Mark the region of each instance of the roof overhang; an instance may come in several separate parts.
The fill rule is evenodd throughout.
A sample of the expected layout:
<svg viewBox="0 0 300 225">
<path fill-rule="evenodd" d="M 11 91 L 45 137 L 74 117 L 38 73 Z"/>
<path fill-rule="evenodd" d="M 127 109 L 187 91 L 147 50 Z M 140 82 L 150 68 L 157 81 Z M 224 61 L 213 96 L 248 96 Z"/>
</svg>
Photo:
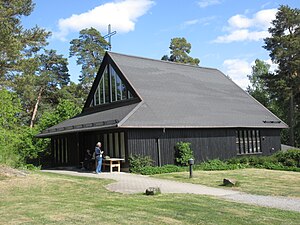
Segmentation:
<svg viewBox="0 0 300 225">
<path fill-rule="evenodd" d="M 50 128 L 43 131 L 40 134 L 36 135 L 36 137 L 41 138 L 49 137 L 59 135 L 71 133 L 75 133 L 92 131 L 102 129 L 114 128 L 118 126 L 119 121 L 117 120 L 110 120 L 108 121 L 104 121 L 93 123 L 82 124 L 73 126 L 62 127 L 58 128 Z"/>
</svg>

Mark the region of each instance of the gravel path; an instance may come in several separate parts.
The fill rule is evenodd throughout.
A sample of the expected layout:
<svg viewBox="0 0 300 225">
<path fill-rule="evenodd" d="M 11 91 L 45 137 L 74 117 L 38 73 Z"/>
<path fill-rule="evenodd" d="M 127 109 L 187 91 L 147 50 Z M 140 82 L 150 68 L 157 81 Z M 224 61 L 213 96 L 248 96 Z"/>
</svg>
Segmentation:
<svg viewBox="0 0 300 225">
<path fill-rule="evenodd" d="M 205 195 L 215 196 L 221 198 L 237 202 L 252 204 L 256 205 L 300 212 L 300 198 L 279 197 L 269 196 L 265 196 L 248 194 L 236 191 L 222 189 L 220 188 L 214 188 L 201 185 L 186 183 L 153 178 L 146 176 L 127 173 L 107 173 L 95 174 L 86 172 L 78 171 L 56 170 L 43 170 L 44 172 L 48 172 L 71 175 L 78 176 L 83 176 L 96 178 L 111 179 L 118 181 L 107 185 L 106 188 L 111 191 L 118 192 L 126 194 L 141 193 L 145 192 L 146 189 L 150 187 L 159 187 L 162 193 L 185 193 Z"/>
</svg>

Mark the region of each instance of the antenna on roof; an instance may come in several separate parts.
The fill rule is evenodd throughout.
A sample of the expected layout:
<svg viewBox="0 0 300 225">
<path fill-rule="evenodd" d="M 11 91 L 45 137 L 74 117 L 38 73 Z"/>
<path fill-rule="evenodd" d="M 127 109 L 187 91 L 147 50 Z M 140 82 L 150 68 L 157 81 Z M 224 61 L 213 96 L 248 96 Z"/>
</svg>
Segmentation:
<svg viewBox="0 0 300 225">
<path fill-rule="evenodd" d="M 111 32 L 111 24 L 109 24 L 108 27 L 108 34 L 107 34 L 104 36 L 103 37 L 104 39 L 108 38 L 108 44 L 109 44 L 107 48 L 106 49 L 106 50 L 111 51 L 111 36 L 112 36 L 116 34 L 116 31 Z"/>
</svg>

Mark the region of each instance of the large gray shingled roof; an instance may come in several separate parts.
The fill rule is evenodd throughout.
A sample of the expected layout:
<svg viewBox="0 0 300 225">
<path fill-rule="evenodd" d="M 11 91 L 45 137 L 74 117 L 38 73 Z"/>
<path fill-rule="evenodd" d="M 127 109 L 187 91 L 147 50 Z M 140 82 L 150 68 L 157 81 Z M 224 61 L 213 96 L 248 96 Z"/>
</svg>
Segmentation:
<svg viewBox="0 0 300 225">
<path fill-rule="evenodd" d="M 110 126 L 128 128 L 241 128 L 287 128 L 287 125 L 244 91 L 220 71 L 216 69 L 180 64 L 164 61 L 125 55 L 111 52 L 107 52 L 105 56 L 111 58 L 140 98 L 141 102 L 104 111 L 97 112 L 87 115 L 80 115 L 72 119 L 63 122 L 46 130 L 38 136 L 49 136 L 61 133 L 77 132 L 94 129 L 106 128 Z M 93 126 L 88 124 L 95 124 L 98 126 Z"/>
<path fill-rule="evenodd" d="M 237 127 L 244 128 L 286 128 L 287 125 L 239 87 L 219 70 L 150 59 L 119 54 L 108 52 L 109 56 L 111 57 L 139 95 L 141 96 L 142 102 L 131 116 L 121 121 L 119 126 L 124 127 L 149 127 L 206 128 Z"/>
</svg>

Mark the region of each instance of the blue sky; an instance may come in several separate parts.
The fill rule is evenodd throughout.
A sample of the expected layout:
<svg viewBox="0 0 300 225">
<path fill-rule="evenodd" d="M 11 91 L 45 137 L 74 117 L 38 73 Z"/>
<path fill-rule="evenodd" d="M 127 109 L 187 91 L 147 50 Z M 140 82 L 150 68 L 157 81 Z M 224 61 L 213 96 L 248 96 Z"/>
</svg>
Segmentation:
<svg viewBox="0 0 300 225">
<path fill-rule="evenodd" d="M 94 27 L 100 31 L 102 35 L 107 34 L 107 25 L 111 24 L 113 30 L 118 32 L 112 38 L 112 51 L 120 53 L 156 59 L 161 59 L 162 55 L 169 54 L 169 46 L 171 38 L 178 37 L 185 37 L 192 46 L 190 56 L 200 58 L 200 66 L 217 68 L 230 77 L 244 90 L 248 84 L 247 74 L 251 74 L 251 66 L 257 58 L 271 63 L 267 51 L 262 48 L 264 39 L 268 34 L 267 29 L 270 25 L 270 21 L 275 18 L 277 8 L 281 5 L 288 5 L 293 8 L 300 8 L 300 0 L 252 0 L 248 1 L 230 0 L 53 0 L 49 1 L 41 0 L 32 0 L 36 5 L 33 13 L 28 17 L 23 18 L 23 25 L 27 28 L 37 25 L 54 33 L 49 40 L 49 48 L 55 49 L 66 57 L 69 56 L 70 41 L 74 38 L 78 38 L 80 29 Z M 75 58 L 69 58 L 69 68 L 72 81 L 77 82 L 81 67 L 76 66 Z M 275 64 L 270 68 L 276 68 Z"/>
</svg>

